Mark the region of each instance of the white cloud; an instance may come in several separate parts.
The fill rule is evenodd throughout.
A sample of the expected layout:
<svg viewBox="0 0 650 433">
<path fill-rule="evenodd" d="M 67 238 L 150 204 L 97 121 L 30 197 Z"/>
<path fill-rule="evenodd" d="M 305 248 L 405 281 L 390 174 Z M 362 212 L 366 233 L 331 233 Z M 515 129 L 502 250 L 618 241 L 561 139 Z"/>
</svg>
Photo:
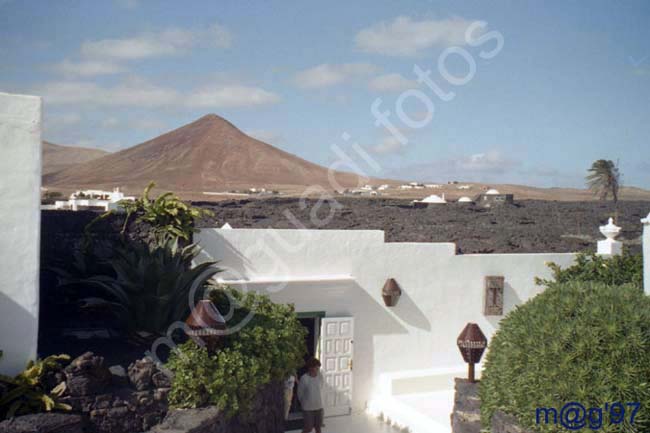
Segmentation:
<svg viewBox="0 0 650 433">
<path fill-rule="evenodd" d="M 461 46 L 466 44 L 465 37 L 465 31 L 472 22 L 457 17 L 440 20 L 428 20 L 416 21 L 407 16 L 399 16 L 391 22 L 381 22 L 358 32 L 355 38 L 356 47 L 363 51 L 391 56 L 414 56 L 420 54 L 425 50 L 435 46 L 446 47 L 457 45 Z"/>
<path fill-rule="evenodd" d="M 175 28 L 170 28 L 157 33 L 151 32 L 128 38 L 105 39 L 94 41 L 85 41 L 81 47 L 81 53 L 84 57 L 96 59 L 133 60 L 153 57 L 174 55 L 179 54 L 188 49 L 204 43 L 219 48 L 228 48 L 232 42 L 231 33 L 224 27 L 216 23 L 205 30 L 199 30 Z"/>
<path fill-rule="evenodd" d="M 326 87 L 342 83 L 352 78 L 365 76 L 377 72 L 377 67 L 373 65 L 365 63 L 351 63 L 347 64 L 322 64 L 299 72 L 295 74 L 294 81 L 299 87 L 306 88 L 319 88 Z"/>
<path fill-rule="evenodd" d="M 86 77 L 115 74 L 125 72 L 126 69 L 122 66 L 112 62 L 97 60 L 88 60 L 76 62 L 65 60 L 64 61 L 53 66 L 55 71 L 68 77 Z"/>
<path fill-rule="evenodd" d="M 91 81 L 75 80 L 51 81 L 30 90 L 34 94 L 42 95 L 48 104 L 57 105 L 68 105 L 72 104 L 98 107 L 103 106 L 126 106 L 152 108 L 157 107 L 181 106 L 193 108 L 218 108 L 251 107 L 278 103 L 282 98 L 277 94 L 259 87 L 236 84 L 213 85 L 196 89 L 188 94 L 181 93 L 174 88 L 156 85 L 138 77 L 131 77 L 117 84 L 110 86 L 103 86 Z M 154 129 L 164 126 L 157 122 L 143 120 L 139 127 L 146 129 Z M 104 127 L 111 127 L 117 124 L 117 119 L 109 119 L 104 120 Z"/>
<path fill-rule="evenodd" d="M 417 82 L 413 80 L 409 80 L 397 73 L 391 73 L 389 74 L 381 75 L 374 78 L 369 82 L 369 89 L 376 91 L 403 91 L 409 89 L 417 88 L 418 86 Z"/>
<path fill-rule="evenodd" d="M 93 82 L 77 81 L 57 81 L 47 83 L 35 90 L 36 94 L 43 95 L 46 103 L 63 105 L 68 104 L 87 104 L 99 106 L 128 106 L 153 107 L 169 105 L 178 100 L 178 94 L 175 90 L 156 86 L 142 80 L 135 79 L 110 87 L 102 87 Z"/>
<path fill-rule="evenodd" d="M 252 87 L 240 85 L 228 85 L 221 87 L 208 87 L 194 92 L 187 98 L 186 103 L 189 107 L 206 108 L 226 108 L 256 106 L 271 104 L 279 102 L 281 98 L 277 94 L 270 92 L 258 87 Z"/>
<path fill-rule="evenodd" d="M 522 165 L 521 161 L 515 160 L 505 156 L 499 151 L 492 150 L 482 153 L 448 158 L 402 167 L 391 172 L 392 176 L 425 180 L 439 180 L 450 179 L 468 181 L 504 181 L 510 176 L 516 175 Z"/>
<path fill-rule="evenodd" d="M 494 151 L 490 151 L 485 153 L 478 153 L 452 161 L 458 170 L 463 171 L 467 171 L 475 173 L 479 172 L 484 173 L 504 173 L 509 170 L 518 165 L 519 163 L 503 156 L 500 152 Z"/>
<path fill-rule="evenodd" d="M 378 144 L 372 147 L 371 149 L 374 153 L 381 154 L 390 154 L 399 153 L 403 151 L 405 147 L 396 137 L 390 136 L 384 136 Z"/>
</svg>

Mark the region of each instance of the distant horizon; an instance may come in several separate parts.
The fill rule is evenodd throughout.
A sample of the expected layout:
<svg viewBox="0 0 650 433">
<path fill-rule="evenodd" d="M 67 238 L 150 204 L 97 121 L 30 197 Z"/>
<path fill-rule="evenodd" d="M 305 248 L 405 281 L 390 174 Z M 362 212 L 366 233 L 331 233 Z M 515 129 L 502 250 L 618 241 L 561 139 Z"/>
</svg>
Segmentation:
<svg viewBox="0 0 650 433">
<path fill-rule="evenodd" d="M 632 0 L 622 5 L 603 0 L 586 3 L 565 1 L 488 3 L 471 0 L 466 2 L 370 1 L 308 5 L 295 0 L 262 2 L 246 5 L 198 0 L 189 6 L 172 1 L 130 0 L 36 2 L 0 0 L 0 90 L 44 97 L 44 138 L 50 142 L 115 151 L 140 143 L 200 117 L 204 112 L 215 112 L 250 135 L 306 160 L 328 166 L 344 151 L 368 176 L 425 179 L 459 178 L 484 183 L 583 188 L 585 172 L 596 159 L 619 161 L 624 183 L 650 189 L 650 103 L 649 1 Z M 359 149 L 374 161 L 370 166 Z"/>
<path fill-rule="evenodd" d="M 489 185 L 518 186 L 547 189 L 569 189 L 588 190 L 587 185 L 579 186 L 539 186 L 523 183 L 504 183 L 476 181 L 461 178 L 444 180 L 440 179 L 411 177 L 392 177 L 389 172 L 386 176 L 372 178 L 379 179 L 383 179 L 398 182 L 415 182 L 445 185 L 452 182 Z M 110 153 L 114 153 L 126 150 L 187 125 L 187 123 L 170 129 L 161 133 L 160 135 L 151 137 L 141 142 L 119 149 L 113 151 L 90 146 L 78 146 L 61 143 L 56 143 L 50 140 L 44 138 L 43 141 L 55 145 L 67 147 L 100 150 Z M 217 113 L 209 112 L 188 123 L 192 123 L 209 116 L 216 116 L 230 123 L 230 121 Z M 650 192 L 650 188 L 644 188 L 640 186 L 621 184 L 622 188 L 630 187 L 639 189 Z M 262 139 L 251 136 L 251 137 L 277 148 L 284 150 L 280 147 L 266 142 Z M 318 163 L 302 156 L 293 154 L 309 162 Z M 246 134 L 246 132 L 242 130 L 236 125 L 232 124 L 238 129 Z M 354 174 L 362 174 L 347 170 L 347 172 Z"/>
</svg>

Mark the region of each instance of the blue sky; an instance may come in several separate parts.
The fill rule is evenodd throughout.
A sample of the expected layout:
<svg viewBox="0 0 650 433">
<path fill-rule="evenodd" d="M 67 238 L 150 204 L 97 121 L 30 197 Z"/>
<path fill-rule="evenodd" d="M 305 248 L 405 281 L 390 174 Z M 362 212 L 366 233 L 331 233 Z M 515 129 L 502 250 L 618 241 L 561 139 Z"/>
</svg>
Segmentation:
<svg viewBox="0 0 650 433">
<path fill-rule="evenodd" d="M 452 179 L 498 183 L 522 183 L 543 186 L 582 186 L 585 171 L 593 160 L 601 158 L 619 160 L 625 184 L 650 188 L 650 1 L 568 1 L 543 2 L 421 1 L 308 2 L 300 1 L 150 1 L 146 0 L 58 1 L 0 0 L 0 91 L 44 95 L 45 139 L 58 143 L 118 150 L 141 142 L 210 113 L 218 113 L 248 133 L 299 156 L 326 165 L 339 160 L 332 143 L 348 154 L 366 174 L 445 182 Z M 445 102 L 416 77 L 414 65 L 431 72 L 430 77 L 444 93 L 454 91 L 454 99 Z M 376 122 L 370 106 L 377 100 L 405 142 Z M 370 164 L 351 145 L 356 142 L 375 162 Z M 438 66 L 441 61 L 448 74 L 460 80 L 453 84 Z M 409 127 L 398 115 L 399 108 L 412 123 Z M 495 54 L 483 59 L 481 52 Z"/>
</svg>

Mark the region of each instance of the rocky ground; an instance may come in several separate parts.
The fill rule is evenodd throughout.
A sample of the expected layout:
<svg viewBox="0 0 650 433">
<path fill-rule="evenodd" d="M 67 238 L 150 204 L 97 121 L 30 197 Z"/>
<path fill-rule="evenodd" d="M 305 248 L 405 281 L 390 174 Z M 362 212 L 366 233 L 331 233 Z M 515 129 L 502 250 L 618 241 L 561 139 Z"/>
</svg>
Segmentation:
<svg viewBox="0 0 650 433">
<path fill-rule="evenodd" d="M 566 202 L 527 200 L 518 201 L 513 205 L 487 209 L 476 206 L 453 203 L 420 209 L 413 208 L 408 200 L 368 198 L 337 198 L 335 202 L 320 202 L 311 199 L 303 201 L 293 198 L 280 198 L 260 200 L 233 200 L 214 203 L 198 202 L 193 204 L 212 210 L 215 215 L 200 222 L 198 227 L 218 227 L 227 222 L 234 228 L 296 228 L 299 223 L 308 228 L 331 229 L 370 229 L 385 230 L 386 242 L 455 242 L 460 253 L 519 253 L 542 252 L 571 252 L 595 249 L 596 241 L 603 238 L 597 229 L 616 213 L 612 202 Z M 623 228 L 620 237 L 630 251 L 640 252 L 641 219 L 650 213 L 650 201 L 625 201 L 619 203 L 617 224 Z"/>
</svg>

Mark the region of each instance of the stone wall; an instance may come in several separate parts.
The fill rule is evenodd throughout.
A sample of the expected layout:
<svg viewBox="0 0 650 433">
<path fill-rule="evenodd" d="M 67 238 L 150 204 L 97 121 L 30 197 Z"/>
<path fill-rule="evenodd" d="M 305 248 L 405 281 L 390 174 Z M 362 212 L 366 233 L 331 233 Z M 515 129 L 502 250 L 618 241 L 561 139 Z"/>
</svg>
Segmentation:
<svg viewBox="0 0 650 433">
<path fill-rule="evenodd" d="M 268 385 L 259 392 L 253 405 L 250 417 L 235 417 L 231 419 L 226 419 L 217 408 L 213 407 L 194 409 L 177 409 L 170 411 L 163 422 L 152 429 L 149 433 L 281 433 L 285 432 L 284 417 L 283 385 L 278 383 Z"/>
<path fill-rule="evenodd" d="M 453 410 L 451 417 L 452 433 L 479 433 L 481 429 L 480 416 L 480 401 L 478 393 L 478 382 L 472 383 L 465 379 L 459 378 L 455 378 L 455 393 Z"/>
<path fill-rule="evenodd" d="M 169 411 L 167 398 L 171 385 L 169 378 L 147 357 L 133 363 L 126 369 L 118 365 L 110 367 L 105 366 L 103 358 L 88 352 L 73 360 L 67 367 L 49 372 L 42 385 L 47 392 L 63 381 L 66 385 L 65 395 L 58 400 L 71 406 L 72 410 L 68 413 L 45 413 L 22 416 L 0 422 L 0 433 L 136 433 L 151 429 L 149 433 L 284 433 L 284 410 L 283 387 L 281 383 L 268 385 L 259 391 L 253 403 L 250 416 L 236 416 L 228 419 L 215 407 L 182 410 L 176 409 Z"/>
<path fill-rule="evenodd" d="M 474 383 L 470 383 L 467 379 L 455 378 L 455 388 L 454 407 L 451 416 L 452 433 L 481 433 L 480 413 L 479 382 Z M 493 416 L 491 426 L 490 433 L 533 433 L 521 427 L 514 416 L 509 415 L 498 410 Z"/>
</svg>

